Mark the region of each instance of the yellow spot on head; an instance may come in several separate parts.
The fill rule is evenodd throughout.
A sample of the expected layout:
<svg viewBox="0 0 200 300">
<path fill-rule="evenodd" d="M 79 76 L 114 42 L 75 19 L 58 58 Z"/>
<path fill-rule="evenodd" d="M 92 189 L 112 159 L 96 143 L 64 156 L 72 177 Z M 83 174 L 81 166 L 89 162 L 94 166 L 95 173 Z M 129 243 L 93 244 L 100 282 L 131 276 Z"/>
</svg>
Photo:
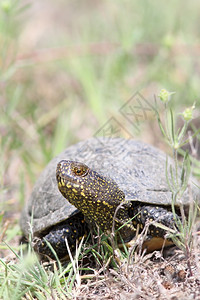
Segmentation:
<svg viewBox="0 0 200 300">
<path fill-rule="evenodd" d="M 65 186 L 65 183 L 63 179 L 61 177 L 61 182 L 62 186 Z"/>
</svg>

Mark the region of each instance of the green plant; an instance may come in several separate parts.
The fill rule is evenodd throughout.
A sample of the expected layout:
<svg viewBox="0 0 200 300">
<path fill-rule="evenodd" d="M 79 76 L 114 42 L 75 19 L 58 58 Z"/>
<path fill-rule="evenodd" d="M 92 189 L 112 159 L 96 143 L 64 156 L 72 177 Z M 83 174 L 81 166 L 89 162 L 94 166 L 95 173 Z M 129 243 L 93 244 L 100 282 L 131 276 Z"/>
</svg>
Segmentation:
<svg viewBox="0 0 200 300">
<path fill-rule="evenodd" d="M 172 209 L 177 227 L 179 229 L 179 233 L 176 235 L 170 235 L 176 245 L 180 248 L 185 252 L 188 257 L 191 253 L 192 235 L 192 231 L 196 220 L 197 210 L 199 210 L 197 203 L 193 197 L 189 184 L 189 178 L 191 174 L 193 160 L 191 158 L 187 150 L 186 153 L 185 151 L 181 165 L 178 159 L 179 150 L 185 145 L 189 143 L 189 139 L 185 138 L 188 128 L 189 123 L 193 118 L 193 112 L 195 108 L 195 104 L 191 107 L 185 109 L 183 113 L 179 114 L 183 117 L 183 124 L 181 128 L 176 128 L 176 124 L 177 118 L 174 112 L 170 106 L 171 96 L 175 93 L 171 93 L 163 89 L 159 95 L 160 100 L 164 103 L 164 120 L 163 122 L 158 109 L 155 109 L 156 114 L 158 123 L 163 136 L 165 140 L 171 148 L 173 154 L 174 166 L 170 165 L 166 159 L 166 176 L 169 187 L 172 193 Z M 186 219 L 183 205 L 180 206 L 181 217 L 182 221 L 178 220 L 176 216 L 176 202 L 178 199 L 181 200 L 183 194 L 187 188 L 189 188 L 190 202 L 188 216 Z M 195 137 L 200 134 L 200 130 L 196 130 L 191 138 Z"/>
</svg>

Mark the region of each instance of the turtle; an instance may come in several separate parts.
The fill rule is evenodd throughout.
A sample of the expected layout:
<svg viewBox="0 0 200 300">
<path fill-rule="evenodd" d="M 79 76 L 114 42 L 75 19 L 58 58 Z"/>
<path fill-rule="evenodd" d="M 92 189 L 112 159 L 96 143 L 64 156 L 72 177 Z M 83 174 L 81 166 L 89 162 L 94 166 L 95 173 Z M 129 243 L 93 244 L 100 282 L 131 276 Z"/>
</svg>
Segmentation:
<svg viewBox="0 0 200 300">
<path fill-rule="evenodd" d="M 148 251 L 159 249 L 163 243 L 166 233 L 165 227 L 176 230 L 176 220 L 180 219 L 180 205 L 187 208 L 191 200 L 191 191 L 195 201 L 199 201 L 199 191 L 194 179 L 190 177 L 189 184 L 181 198 L 177 198 L 175 205 L 176 214 L 172 212 L 172 193 L 166 179 L 166 153 L 144 142 L 131 139 L 108 137 L 94 137 L 69 147 L 56 157 L 47 165 L 34 186 L 29 200 L 22 213 L 20 221 L 22 231 L 26 237 L 32 232 L 35 241 L 34 248 L 39 255 L 54 258 L 54 254 L 48 244 L 49 242 L 59 258 L 65 257 L 68 253 L 66 246 L 66 238 L 71 252 L 75 249 L 78 241 L 87 236 L 92 228 L 96 226 L 106 234 L 115 229 L 117 239 L 126 242 L 131 241 L 138 231 L 142 230 L 149 221 L 146 239 L 146 247 Z M 173 160 L 169 157 L 168 166 L 174 166 Z M 158 222 L 166 226 L 156 226 L 154 222 Z"/>
</svg>

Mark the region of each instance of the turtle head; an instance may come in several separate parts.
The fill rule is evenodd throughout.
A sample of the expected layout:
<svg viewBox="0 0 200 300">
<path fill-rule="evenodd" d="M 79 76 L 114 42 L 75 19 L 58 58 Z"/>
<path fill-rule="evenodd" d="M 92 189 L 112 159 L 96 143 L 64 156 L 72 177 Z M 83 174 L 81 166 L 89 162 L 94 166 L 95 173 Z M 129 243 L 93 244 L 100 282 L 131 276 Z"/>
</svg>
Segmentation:
<svg viewBox="0 0 200 300">
<path fill-rule="evenodd" d="M 58 187 L 63 196 L 72 204 L 81 211 L 89 222 L 94 224 L 95 223 L 104 231 L 111 230 L 116 209 L 125 199 L 125 196 L 116 183 L 111 179 L 102 175 L 91 169 L 86 165 L 82 163 L 74 161 L 63 160 L 58 163 L 56 173 Z M 127 210 L 129 206 L 126 202 L 124 208 L 127 207 Z"/>
</svg>

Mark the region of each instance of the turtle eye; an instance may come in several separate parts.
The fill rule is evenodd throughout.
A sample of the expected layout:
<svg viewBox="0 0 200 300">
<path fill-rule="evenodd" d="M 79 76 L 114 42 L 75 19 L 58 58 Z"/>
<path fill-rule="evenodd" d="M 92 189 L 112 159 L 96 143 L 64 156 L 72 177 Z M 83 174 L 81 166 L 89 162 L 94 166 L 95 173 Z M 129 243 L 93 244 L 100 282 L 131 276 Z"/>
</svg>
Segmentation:
<svg viewBox="0 0 200 300">
<path fill-rule="evenodd" d="M 79 176 L 83 176 L 87 175 L 88 171 L 88 167 L 86 165 L 78 163 L 74 164 L 73 163 L 71 170 L 72 168 L 72 173 L 73 171 L 74 175 Z"/>
</svg>

